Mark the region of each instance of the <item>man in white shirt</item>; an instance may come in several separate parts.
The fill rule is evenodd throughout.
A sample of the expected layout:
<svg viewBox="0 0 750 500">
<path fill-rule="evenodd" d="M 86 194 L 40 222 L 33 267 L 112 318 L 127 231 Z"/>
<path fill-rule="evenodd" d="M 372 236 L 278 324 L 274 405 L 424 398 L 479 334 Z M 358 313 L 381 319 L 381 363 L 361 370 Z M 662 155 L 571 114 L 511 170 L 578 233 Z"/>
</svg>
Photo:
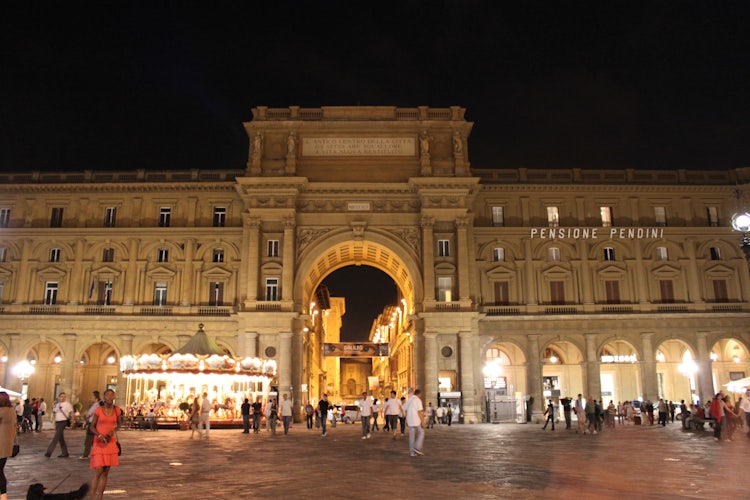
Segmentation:
<svg viewBox="0 0 750 500">
<path fill-rule="evenodd" d="M 289 428 L 292 420 L 293 412 L 292 402 L 288 398 L 288 394 L 285 393 L 281 402 L 280 407 L 283 425 L 285 435 L 288 434 Z"/>
<path fill-rule="evenodd" d="M 58 442 L 60 443 L 61 453 L 57 458 L 65 458 L 69 456 L 67 446 L 64 437 L 64 432 L 72 418 L 74 410 L 72 405 L 67 400 L 67 396 L 64 392 L 59 395 L 58 402 L 53 409 L 55 424 L 55 434 L 45 454 L 46 458 L 50 458 Z"/>
<path fill-rule="evenodd" d="M 399 417 L 404 417 L 404 410 L 399 398 L 397 398 L 396 391 L 391 391 L 389 399 L 385 403 L 384 407 L 386 422 L 386 427 L 393 432 L 392 440 L 397 440 L 397 436 Z"/>
<path fill-rule="evenodd" d="M 358 403 L 361 409 L 362 439 L 367 439 L 371 437 L 370 430 L 370 420 L 372 416 L 372 403 L 368 396 L 366 392 L 362 392 L 362 398 Z"/>
<path fill-rule="evenodd" d="M 204 433 L 205 438 L 209 438 L 210 424 L 210 417 L 211 405 L 206 393 L 203 393 L 203 397 L 201 403 L 201 411 L 200 424 L 203 426 L 205 434 Z M 198 429 L 200 430 L 200 425 Z"/>
<path fill-rule="evenodd" d="M 406 422 L 409 432 L 409 440 L 410 456 L 424 455 L 422 450 L 424 441 L 424 410 L 422 402 L 419 397 L 420 393 L 420 389 L 409 388 L 409 396 L 404 406 L 406 414 Z"/>
</svg>

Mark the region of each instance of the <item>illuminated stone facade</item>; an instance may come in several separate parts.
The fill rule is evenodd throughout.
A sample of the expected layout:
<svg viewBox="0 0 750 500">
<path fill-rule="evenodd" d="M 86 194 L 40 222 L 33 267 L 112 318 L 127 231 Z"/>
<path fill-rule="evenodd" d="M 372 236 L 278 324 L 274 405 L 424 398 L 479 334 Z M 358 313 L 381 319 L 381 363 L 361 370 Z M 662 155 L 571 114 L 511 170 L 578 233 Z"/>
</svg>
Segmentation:
<svg viewBox="0 0 750 500">
<path fill-rule="evenodd" d="M 271 109 L 258 106 L 245 127 L 249 138 L 248 165 L 242 170 L 92 172 L 0 174 L 0 344 L 8 359 L 4 366 L 4 385 L 18 389 L 22 383 L 9 370 L 21 359 L 34 358 L 37 370 L 28 380 L 30 395 L 53 399 L 56 388 L 72 392 L 74 401 L 110 383 L 123 387 L 117 364 L 107 360 L 131 353 L 170 352 L 184 344 L 199 324 L 230 354 L 276 359 L 279 392 L 291 392 L 298 406 L 327 388 L 339 368 L 314 354 L 324 337 L 313 324 L 314 293 L 327 274 L 347 265 L 370 265 L 390 274 L 403 296 L 389 364 L 376 363 L 384 387 L 422 386 L 426 401 L 437 401 L 438 393 L 456 396 L 467 422 L 480 422 L 497 395 L 533 395 L 532 411 L 541 412 L 544 387 L 564 395 L 589 394 L 599 399 L 690 399 L 690 379 L 700 399 L 748 368 L 750 282 L 746 263 L 728 219 L 742 205 L 749 171 L 526 170 L 471 170 L 467 141 L 473 124 L 465 120 L 463 108 L 328 107 Z M 501 371 L 487 378 L 484 366 L 495 359 Z"/>
</svg>

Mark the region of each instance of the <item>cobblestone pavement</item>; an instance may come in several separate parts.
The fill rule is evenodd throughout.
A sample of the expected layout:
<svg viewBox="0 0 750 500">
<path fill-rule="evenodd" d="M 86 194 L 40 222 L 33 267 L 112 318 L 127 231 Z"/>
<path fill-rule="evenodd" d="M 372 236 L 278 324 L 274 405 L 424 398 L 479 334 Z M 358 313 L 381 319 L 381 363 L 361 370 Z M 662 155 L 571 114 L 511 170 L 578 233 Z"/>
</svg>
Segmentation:
<svg viewBox="0 0 750 500">
<path fill-rule="evenodd" d="M 643 497 L 737 498 L 750 496 L 744 478 L 750 440 L 739 429 L 732 442 L 714 443 L 711 432 L 684 432 L 678 422 L 665 427 L 624 426 L 595 435 L 578 435 L 572 430 L 543 431 L 539 425 L 491 424 L 440 426 L 426 430 L 425 457 L 409 457 L 407 435 L 394 442 L 388 434 L 375 431 L 370 439 L 361 440 L 360 425 L 339 425 L 322 438 L 320 432 L 296 423 L 287 436 L 280 433 L 242 434 L 240 429 L 212 430 L 208 440 L 190 439 L 190 432 L 172 430 L 119 432 L 123 453 L 120 466 L 112 469 L 105 498 L 121 499 L 163 498 L 165 494 L 181 499 L 216 498 L 378 498 L 388 497 L 472 499 L 495 498 L 568 498 Z M 49 489 L 61 483 L 55 492 L 68 491 L 93 478 L 87 460 L 79 460 L 84 440 L 83 430 L 65 431 L 71 458 L 57 458 L 59 447 L 49 460 L 42 455 L 53 434 L 52 430 L 20 435 L 21 454 L 7 462 L 10 499 L 22 499 L 29 484 L 42 481 Z"/>
</svg>

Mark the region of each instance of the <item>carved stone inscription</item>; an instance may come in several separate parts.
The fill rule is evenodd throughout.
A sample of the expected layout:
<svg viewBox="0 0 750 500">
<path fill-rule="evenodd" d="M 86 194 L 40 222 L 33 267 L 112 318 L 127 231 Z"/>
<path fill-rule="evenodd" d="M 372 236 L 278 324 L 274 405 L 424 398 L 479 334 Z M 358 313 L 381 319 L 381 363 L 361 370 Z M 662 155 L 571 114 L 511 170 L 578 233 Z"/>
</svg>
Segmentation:
<svg viewBox="0 0 750 500">
<path fill-rule="evenodd" d="M 329 156 L 416 156 L 416 138 L 372 137 L 342 137 L 310 138 L 302 138 L 302 156 L 312 157 Z"/>
</svg>

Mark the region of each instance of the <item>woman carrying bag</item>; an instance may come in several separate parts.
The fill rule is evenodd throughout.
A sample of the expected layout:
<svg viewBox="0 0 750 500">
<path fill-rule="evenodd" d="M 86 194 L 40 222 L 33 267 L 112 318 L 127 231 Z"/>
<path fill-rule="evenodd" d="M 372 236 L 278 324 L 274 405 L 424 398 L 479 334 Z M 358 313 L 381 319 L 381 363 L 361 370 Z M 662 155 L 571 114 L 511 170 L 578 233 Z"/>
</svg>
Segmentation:
<svg viewBox="0 0 750 500">
<path fill-rule="evenodd" d="M 119 428 L 119 419 L 122 411 L 114 404 L 115 392 L 111 389 L 107 389 L 104 394 L 103 404 L 96 409 L 90 427 L 94 435 L 94 441 L 91 453 L 90 468 L 95 470 L 92 493 L 92 499 L 102 500 L 111 466 L 119 466 L 120 447 L 118 445 L 116 432 Z"/>
</svg>

